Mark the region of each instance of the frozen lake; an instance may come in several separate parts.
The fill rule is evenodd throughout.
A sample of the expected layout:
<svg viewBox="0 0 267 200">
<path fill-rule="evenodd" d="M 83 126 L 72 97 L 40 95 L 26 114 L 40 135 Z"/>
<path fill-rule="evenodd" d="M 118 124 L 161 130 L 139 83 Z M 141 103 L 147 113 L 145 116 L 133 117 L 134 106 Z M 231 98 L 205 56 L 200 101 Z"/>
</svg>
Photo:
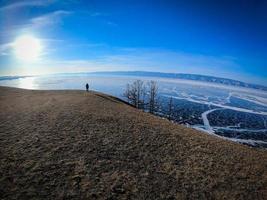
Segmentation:
<svg viewBox="0 0 267 200">
<path fill-rule="evenodd" d="M 197 81 L 184 80 L 180 79 L 164 78 L 126 76 L 82 74 L 68 74 L 66 75 L 56 75 L 29 77 L 5 80 L 0 81 L 0 86 L 8 86 L 28 89 L 49 90 L 55 90 L 72 89 L 85 90 L 85 84 L 89 82 L 90 89 L 113 95 L 117 97 L 121 98 L 127 83 L 130 83 L 138 79 L 146 81 L 153 80 L 157 81 L 159 88 L 159 94 L 161 105 L 159 112 L 163 117 L 166 113 L 166 107 L 170 97 L 173 97 L 174 103 L 174 110 L 173 121 L 186 125 L 213 135 L 234 141 L 249 144 L 254 146 L 267 147 L 267 92 L 261 90 L 251 89 Z"/>
</svg>

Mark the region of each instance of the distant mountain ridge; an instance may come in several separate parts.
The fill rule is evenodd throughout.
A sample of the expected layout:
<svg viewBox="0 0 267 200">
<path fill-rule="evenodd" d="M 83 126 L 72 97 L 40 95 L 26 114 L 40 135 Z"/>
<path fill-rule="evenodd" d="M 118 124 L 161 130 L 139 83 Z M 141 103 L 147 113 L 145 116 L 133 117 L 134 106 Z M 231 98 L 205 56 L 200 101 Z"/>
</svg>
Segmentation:
<svg viewBox="0 0 267 200">
<path fill-rule="evenodd" d="M 267 86 L 260 85 L 256 84 L 248 83 L 231 79 L 204 75 L 194 74 L 174 73 L 153 72 L 144 71 L 115 71 L 111 72 L 94 72 L 89 74 L 108 74 L 112 75 L 133 76 L 155 77 L 169 78 L 191 80 L 207 82 L 223 84 L 224 85 L 236 86 L 241 87 L 256 89 L 267 91 Z"/>
<path fill-rule="evenodd" d="M 0 81 L 5 80 L 11 80 L 16 79 L 30 77 L 28 76 L 0 76 Z"/>
<path fill-rule="evenodd" d="M 152 72 L 146 71 L 103 71 L 101 72 L 92 72 L 70 73 L 64 73 L 54 74 L 55 75 L 64 75 L 62 76 L 75 74 L 76 75 L 80 74 L 101 75 L 112 75 L 129 76 L 150 77 L 155 77 L 168 78 L 179 79 L 190 80 L 207 82 L 233 86 L 263 90 L 263 91 L 267 91 L 267 86 L 260 85 L 258 84 L 248 83 L 236 80 L 231 79 L 212 76 L 195 74 L 175 73 Z M 22 78 L 31 77 L 29 76 L 0 76 L 0 81 L 7 80 L 17 79 Z"/>
</svg>

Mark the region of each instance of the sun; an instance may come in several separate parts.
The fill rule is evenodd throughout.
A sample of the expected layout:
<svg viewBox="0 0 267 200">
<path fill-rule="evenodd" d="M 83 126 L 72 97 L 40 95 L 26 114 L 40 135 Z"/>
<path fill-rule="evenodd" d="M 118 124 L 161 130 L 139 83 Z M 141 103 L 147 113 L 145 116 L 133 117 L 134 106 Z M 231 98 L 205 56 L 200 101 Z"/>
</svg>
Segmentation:
<svg viewBox="0 0 267 200">
<path fill-rule="evenodd" d="M 29 35 L 24 35 L 17 38 L 14 43 L 14 52 L 17 58 L 21 60 L 30 62 L 34 61 L 38 59 L 41 53 L 42 48 L 41 43 L 39 39 Z"/>
</svg>

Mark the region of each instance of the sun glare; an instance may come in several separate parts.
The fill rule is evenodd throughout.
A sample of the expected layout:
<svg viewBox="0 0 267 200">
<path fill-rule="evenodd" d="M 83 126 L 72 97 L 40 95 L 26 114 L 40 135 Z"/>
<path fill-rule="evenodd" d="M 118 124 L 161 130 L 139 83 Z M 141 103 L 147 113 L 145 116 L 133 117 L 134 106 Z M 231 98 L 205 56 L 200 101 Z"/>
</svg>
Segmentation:
<svg viewBox="0 0 267 200">
<path fill-rule="evenodd" d="M 32 36 L 26 35 L 25 35 L 17 38 L 14 43 L 14 49 L 16 57 L 21 60 L 31 62 L 36 60 L 39 58 L 42 48 L 41 44 L 39 39 Z"/>
</svg>

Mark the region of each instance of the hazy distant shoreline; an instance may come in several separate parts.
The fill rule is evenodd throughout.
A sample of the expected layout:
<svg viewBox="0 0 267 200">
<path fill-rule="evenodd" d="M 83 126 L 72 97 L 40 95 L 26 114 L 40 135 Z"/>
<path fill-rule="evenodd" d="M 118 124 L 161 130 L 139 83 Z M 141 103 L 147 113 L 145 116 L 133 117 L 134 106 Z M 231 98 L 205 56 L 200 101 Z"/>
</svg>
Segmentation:
<svg viewBox="0 0 267 200">
<path fill-rule="evenodd" d="M 204 82 L 221 84 L 224 85 L 242 87 L 246 88 L 257 89 L 265 91 L 267 91 L 267 86 L 260 85 L 258 84 L 248 83 L 236 80 L 230 79 L 211 76 L 195 74 L 172 73 L 153 72 L 143 71 L 106 71 L 104 72 L 95 72 L 73 73 L 63 73 L 44 75 L 39 75 L 42 76 L 58 76 L 79 75 L 112 75 L 127 76 L 148 77 L 152 77 L 169 78 L 174 79 L 191 80 Z M 32 77 L 30 76 L 0 76 L 0 81 L 5 80 L 20 79 L 18 78 Z"/>
</svg>

